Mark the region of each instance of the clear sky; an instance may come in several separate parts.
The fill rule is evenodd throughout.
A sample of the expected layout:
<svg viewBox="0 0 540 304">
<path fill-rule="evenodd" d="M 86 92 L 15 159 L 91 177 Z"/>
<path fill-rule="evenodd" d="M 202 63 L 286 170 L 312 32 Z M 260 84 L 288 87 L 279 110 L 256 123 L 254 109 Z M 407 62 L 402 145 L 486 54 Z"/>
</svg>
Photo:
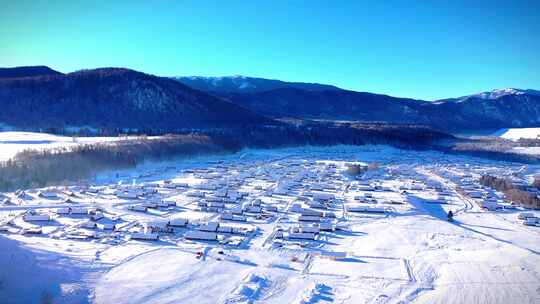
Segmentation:
<svg viewBox="0 0 540 304">
<path fill-rule="evenodd" d="M 2 0 L 0 8 L 0 66 L 47 65 L 64 73 L 80 69 L 111 66 L 126 67 L 161 76 L 191 75 L 220 76 L 237 74 L 294 81 L 329 83 L 348 89 L 427 99 L 434 99 L 459 96 L 497 88 L 510 87 L 540 89 L 540 1 L 497 0 L 485 1 L 437 1 L 433 0 L 383 1 L 340 0 L 332 1 L 237 1 L 233 0 L 213 1 L 142 1 L 54 0 L 50 1 Z"/>
</svg>

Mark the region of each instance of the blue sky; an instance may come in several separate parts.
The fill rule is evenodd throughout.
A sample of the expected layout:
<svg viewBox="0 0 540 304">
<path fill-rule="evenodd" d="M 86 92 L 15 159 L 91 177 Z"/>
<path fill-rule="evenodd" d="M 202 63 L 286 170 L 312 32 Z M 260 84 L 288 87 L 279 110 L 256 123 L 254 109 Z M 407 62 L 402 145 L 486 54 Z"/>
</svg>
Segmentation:
<svg viewBox="0 0 540 304">
<path fill-rule="evenodd" d="M 162 76 L 185 75 L 222 76 L 237 74 L 286 80 L 327 83 L 354 90 L 425 99 L 434 99 L 459 96 L 495 88 L 510 87 L 540 89 L 540 1 L 290 1 L 60 1 L 4 1 L 0 10 L 0 66 L 47 65 L 64 73 L 80 69 L 111 66 L 127 67 Z"/>
</svg>

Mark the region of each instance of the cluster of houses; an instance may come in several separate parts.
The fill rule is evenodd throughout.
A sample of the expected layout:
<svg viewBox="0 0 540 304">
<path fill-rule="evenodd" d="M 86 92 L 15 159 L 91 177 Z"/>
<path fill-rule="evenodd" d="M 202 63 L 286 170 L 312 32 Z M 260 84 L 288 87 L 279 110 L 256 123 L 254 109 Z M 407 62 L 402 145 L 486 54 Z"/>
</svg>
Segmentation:
<svg viewBox="0 0 540 304">
<path fill-rule="evenodd" d="M 533 213 L 529 212 L 521 212 L 523 213 L 519 213 L 517 217 L 519 221 L 520 219 L 522 223 L 522 224 L 528 226 L 536 226 L 540 224 L 540 217 L 535 216 Z"/>
<path fill-rule="evenodd" d="M 19 216 L 23 234 L 40 234 L 53 220 L 70 226 L 66 233 L 68 237 L 93 238 L 114 236 L 125 241 L 134 240 L 143 241 L 210 242 L 218 244 L 237 246 L 248 243 L 258 230 L 257 224 L 273 224 L 270 240 L 274 246 L 284 246 L 289 243 L 316 244 L 321 235 L 333 233 L 340 228 L 339 223 L 351 217 L 365 217 L 361 213 L 376 214 L 369 217 L 388 214 L 406 202 L 405 197 L 410 193 L 422 192 L 436 194 L 430 199 L 425 199 L 424 203 L 439 204 L 449 204 L 454 198 L 454 191 L 447 186 L 410 170 L 380 170 L 379 176 L 363 177 L 348 171 L 363 172 L 367 169 L 359 165 L 349 166 L 346 171 L 349 177 L 333 163 L 311 162 L 295 159 L 283 159 L 277 162 L 246 164 L 232 164 L 215 163 L 206 168 L 183 170 L 182 174 L 189 174 L 192 182 L 166 181 L 134 183 L 130 185 L 115 184 L 104 186 L 76 186 L 61 190 L 51 189 L 28 193 L 21 191 L 15 194 L 18 199 L 40 199 L 60 204 L 58 208 L 49 208 L 45 211 L 29 210 Z M 468 173 L 457 174 L 449 168 L 437 168 L 438 174 L 452 180 L 463 194 L 477 201 L 482 207 L 492 210 L 511 207 L 500 194 L 478 184 L 476 175 Z M 522 213 L 517 216 L 525 225 L 538 225 L 540 220 L 531 213 Z M 321 252 L 319 256 L 337 259 L 346 257 L 345 253 Z M 5 205 L 14 198 L 0 197 Z M 399 183 L 387 183 L 396 180 L 399 172 Z M 191 217 L 187 214 L 197 213 L 198 218 Z M 387 195 L 376 194 L 384 192 L 393 194 Z"/>
<path fill-rule="evenodd" d="M 462 194 L 475 201 L 481 208 L 492 211 L 500 209 L 512 209 L 516 208 L 512 204 L 505 202 L 503 195 L 488 187 L 482 186 L 478 181 L 478 174 L 474 175 L 467 171 L 466 172 L 453 170 L 440 170 L 436 173 L 450 180 L 456 184 L 458 191 Z M 471 168 L 462 168 L 462 170 L 471 170 Z"/>
<path fill-rule="evenodd" d="M 439 174 L 449 179 L 457 185 L 460 192 L 476 202 L 478 206 L 488 211 L 507 210 L 512 211 L 518 208 L 515 204 L 508 200 L 503 193 L 497 191 L 489 187 L 481 185 L 478 179 L 484 175 L 501 176 L 510 181 L 514 185 L 519 187 L 536 195 L 540 195 L 539 189 L 530 186 L 530 181 L 522 174 L 523 168 L 517 170 L 508 168 L 503 169 L 495 168 L 487 168 L 480 166 L 466 166 L 464 167 L 454 167 L 453 170 L 439 170 Z M 531 226 L 536 226 L 540 224 L 540 219 L 531 212 L 522 212 L 517 214 L 517 220 L 524 225 Z"/>
<path fill-rule="evenodd" d="M 392 212 L 390 205 L 401 205 L 405 203 L 402 198 L 388 199 L 382 199 L 374 194 L 377 192 L 398 192 L 395 188 L 391 187 L 384 183 L 384 180 L 389 177 L 380 177 L 383 179 L 360 179 L 353 184 L 350 185 L 349 190 L 354 194 L 348 202 L 344 206 L 344 210 L 347 214 L 356 213 L 361 213 L 384 214 Z"/>
<path fill-rule="evenodd" d="M 485 187 L 481 185 L 475 180 L 469 177 L 465 177 L 459 181 L 459 185 L 460 189 L 464 194 L 473 199 L 483 208 L 488 210 L 507 209 L 511 209 L 514 207 L 510 204 L 505 203 L 503 195 L 498 193 L 489 187 Z"/>
<path fill-rule="evenodd" d="M 22 225 L 22 233 L 42 234 L 42 227 L 49 226 L 51 221 L 58 222 L 63 222 L 63 219 L 69 218 L 75 221 L 72 228 L 76 228 L 75 230 L 71 229 L 68 237 L 79 238 L 82 236 L 89 238 L 93 238 L 98 235 L 94 232 L 88 232 L 89 229 L 94 229 L 104 231 L 115 231 L 117 227 L 117 224 L 121 222 L 119 219 L 103 212 L 102 208 L 92 207 L 82 207 L 75 206 L 69 207 L 52 208 L 53 212 L 48 213 L 42 212 L 37 212 L 34 210 L 29 210 L 22 215 L 22 220 L 29 225 Z"/>
</svg>

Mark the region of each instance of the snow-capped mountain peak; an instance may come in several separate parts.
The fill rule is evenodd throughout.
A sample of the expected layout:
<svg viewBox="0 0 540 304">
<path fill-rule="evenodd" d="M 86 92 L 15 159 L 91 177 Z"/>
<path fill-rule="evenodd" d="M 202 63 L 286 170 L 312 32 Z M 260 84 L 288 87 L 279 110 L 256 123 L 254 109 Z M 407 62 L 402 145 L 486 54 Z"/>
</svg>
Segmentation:
<svg viewBox="0 0 540 304">
<path fill-rule="evenodd" d="M 539 91 L 528 89 L 504 88 L 502 89 L 495 89 L 491 91 L 479 93 L 479 94 L 472 95 L 469 97 L 474 97 L 484 99 L 497 99 L 504 96 L 513 95 L 525 95 L 523 94 L 535 95 L 540 96 L 540 91 Z"/>
<path fill-rule="evenodd" d="M 526 90 L 524 90 L 513 88 L 505 88 L 501 89 L 494 89 L 494 90 L 473 95 L 470 97 L 475 97 L 483 99 L 495 99 L 499 98 L 503 96 L 512 95 L 522 95 L 526 93 Z"/>
<path fill-rule="evenodd" d="M 289 82 L 272 79 L 267 79 L 254 77 L 250 77 L 242 75 L 234 75 L 232 76 L 210 77 L 189 76 L 187 77 L 172 77 L 176 80 L 184 84 L 193 88 L 205 91 L 222 92 L 249 93 L 273 90 L 275 89 L 290 88 L 294 88 L 317 91 L 330 90 L 338 90 L 336 86 L 313 83 Z"/>
<path fill-rule="evenodd" d="M 493 100 L 498 99 L 505 96 L 512 96 L 529 95 L 540 96 L 540 91 L 529 89 L 506 88 L 502 88 L 470 95 L 462 96 L 463 97 L 444 99 L 435 101 L 434 103 L 456 102 L 459 103 L 468 100 L 472 99 Z"/>
</svg>

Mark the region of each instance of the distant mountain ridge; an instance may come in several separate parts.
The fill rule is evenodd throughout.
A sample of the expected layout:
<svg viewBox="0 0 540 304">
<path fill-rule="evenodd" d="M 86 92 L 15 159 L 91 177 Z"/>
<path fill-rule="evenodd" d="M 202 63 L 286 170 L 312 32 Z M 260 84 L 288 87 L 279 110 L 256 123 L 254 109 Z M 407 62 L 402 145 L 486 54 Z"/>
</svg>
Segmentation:
<svg viewBox="0 0 540 304">
<path fill-rule="evenodd" d="M 44 76 L 59 75 L 63 74 L 50 68 L 46 66 L 23 66 L 25 67 L 1 68 L 0 69 L 0 79 L 5 78 L 16 78 L 29 77 Z"/>
<path fill-rule="evenodd" d="M 259 85 L 257 90 L 233 89 L 212 77 L 196 77 L 197 80 L 204 79 L 203 83 L 213 85 L 205 87 L 197 84 L 197 88 L 228 100 L 257 113 L 276 118 L 288 117 L 330 120 L 349 120 L 354 121 L 417 124 L 423 124 L 449 131 L 477 130 L 510 127 L 529 127 L 540 126 L 540 92 L 535 90 L 501 89 L 461 97 L 430 101 L 394 97 L 386 95 L 345 90 L 331 86 L 331 90 L 320 84 L 311 84 L 310 90 L 297 83 L 280 82 L 278 87 L 263 84 L 266 80 L 273 84 L 274 80 L 257 79 Z M 178 81 L 189 85 L 185 78 Z M 238 79 L 253 79 L 247 76 Z"/>
<path fill-rule="evenodd" d="M 250 93 L 259 92 L 277 89 L 290 88 L 296 88 L 310 91 L 341 90 L 335 86 L 315 83 L 295 82 L 287 82 L 279 80 L 242 76 L 238 76 L 210 77 L 196 76 L 176 77 L 172 77 L 176 80 L 186 85 L 196 89 L 209 92 L 226 93 Z"/>
<path fill-rule="evenodd" d="M 314 119 L 329 119 L 371 122 L 405 123 L 409 124 L 422 123 L 422 119 L 416 109 L 421 102 L 413 99 L 399 98 L 383 95 L 342 90 L 309 91 L 296 88 L 283 88 L 268 91 L 253 93 L 240 93 L 220 94 L 223 98 L 258 113 L 272 117 L 292 117 Z"/>
<path fill-rule="evenodd" d="M 386 95 L 351 91 L 324 84 L 293 82 L 241 76 L 225 77 L 188 77 L 174 78 L 160 77 L 122 68 L 104 68 L 63 74 L 46 67 L 0 68 L 0 124 L 15 126 L 45 127 L 50 126 L 93 126 L 97 128 L 122 128 L 167 130 L 209 128 L 225 128 L 264 124 L 278 124 L 276 118 L 291 118 L 315 120 L 338 120 L 395 124 L 422 124 L 450 132 L 540 126 L 540 92 L 535 90 L 503 89 L 460 97 L 433 101 L 399 98 Z"/>
<path fill-rule="evenodd" d="M 448 102 L 446 101 L 460 102 L 472 98 L 482 99 L 489 100 L 494 100 L 504 96 L 532 95 L 540 96 L 540 91 L 536 90 L 528 89 L 506 88 L 501 89 L 496 89 L 489 91 L 464 96 L 456 98 L 452 98 L 437 100 L 434 102 Z"/>
</svg>

